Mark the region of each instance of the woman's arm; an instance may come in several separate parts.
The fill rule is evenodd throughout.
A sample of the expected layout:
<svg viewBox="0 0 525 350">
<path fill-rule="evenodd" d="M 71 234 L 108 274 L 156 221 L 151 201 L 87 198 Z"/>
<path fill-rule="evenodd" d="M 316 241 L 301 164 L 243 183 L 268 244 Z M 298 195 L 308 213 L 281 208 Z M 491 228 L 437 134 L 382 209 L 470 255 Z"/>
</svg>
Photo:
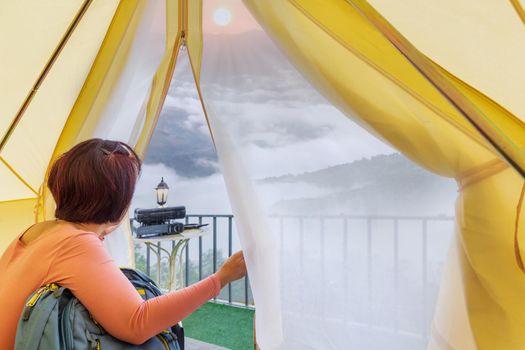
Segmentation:
<svg viewBox="0 0 525 350">
<path fill-rule="evenodd" d="M 59 284 L 70 289 L 95 318 L 110 334 L 124 341 L 135 344 L 140 344 L 183 319 L 204 303 L 218 294 L 224 282 L 218 272 L 199 282 L 185 288 L 145 301 L 141 298 L 132 284 L 122 273 L 94 233 L 87 232 L 68 237 L 64 242 L 50 268 L 51 277 Z"/>
</svg>

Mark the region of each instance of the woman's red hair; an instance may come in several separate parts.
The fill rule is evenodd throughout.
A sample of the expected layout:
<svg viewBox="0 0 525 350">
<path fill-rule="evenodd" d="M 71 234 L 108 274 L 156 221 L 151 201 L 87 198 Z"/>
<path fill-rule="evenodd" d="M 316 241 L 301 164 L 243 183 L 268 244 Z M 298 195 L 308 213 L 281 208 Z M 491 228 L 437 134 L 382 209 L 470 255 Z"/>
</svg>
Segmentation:
<svg viewBox="0 0 525 350">
<path fill-rule="evenodd" d="M 122 219 L 130 204 L 141 168 L 142 162 L 130 146 L 122 142 L 95 138 L 82 142 L 78 144 L 58 158 L 51 168 L 47 184 L 56 203 L 55 218 L 78 223 L 117 223 Z"/>
</svg>

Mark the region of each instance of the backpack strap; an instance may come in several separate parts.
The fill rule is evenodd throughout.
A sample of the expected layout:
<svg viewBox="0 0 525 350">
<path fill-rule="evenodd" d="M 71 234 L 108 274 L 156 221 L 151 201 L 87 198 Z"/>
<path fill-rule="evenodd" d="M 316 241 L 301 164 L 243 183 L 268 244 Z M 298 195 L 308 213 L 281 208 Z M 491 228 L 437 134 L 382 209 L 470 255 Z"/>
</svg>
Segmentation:
<svg viewBox="0 0 525 350">
<path fill-rule="evenodd" d="M 64 289 L 54 284 L 50 284 L 42 287 L 30 296 L 27 301 L 23 311 L 23 317 L 20 318 L 15 341 L 15 350 L 34 350 L 43 347 L 47 349 L 56 349 L 60 348 L 60 341 L 58 333 L 54 331 L 58 325 L 59 319 L 59 300 Z M 27 321 L 31 318 L 31 322 Z"/>
</svg>

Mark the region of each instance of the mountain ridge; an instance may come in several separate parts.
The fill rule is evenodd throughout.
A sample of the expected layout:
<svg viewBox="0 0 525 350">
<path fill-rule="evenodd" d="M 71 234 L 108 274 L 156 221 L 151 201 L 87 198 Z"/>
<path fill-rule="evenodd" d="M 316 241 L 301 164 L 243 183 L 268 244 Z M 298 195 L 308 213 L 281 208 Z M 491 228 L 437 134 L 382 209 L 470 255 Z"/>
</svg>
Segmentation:
<svg viewBox="0 0 525 350">
<path fill-rule="evenodd" d="M 271 185 L 284 184 L 294 185 L 307 184 L 330 190 L 326 193 L 309 197 L 303 196 L 279 201 L 272 206 L 272 211 L 281 214 L 300 214 L 316 212 L 320 214 L 330 215 L 337 214 L 412 215 L 453 215 L 454 203 L 456 196 L 456 186 L 452 180 L 430 173 L 399 153 L 395 153 L 387 155 L 379 155 L 300 174 L 290 174 L 262 179 L 257 182 L 261 184 Z"/>
</svg>

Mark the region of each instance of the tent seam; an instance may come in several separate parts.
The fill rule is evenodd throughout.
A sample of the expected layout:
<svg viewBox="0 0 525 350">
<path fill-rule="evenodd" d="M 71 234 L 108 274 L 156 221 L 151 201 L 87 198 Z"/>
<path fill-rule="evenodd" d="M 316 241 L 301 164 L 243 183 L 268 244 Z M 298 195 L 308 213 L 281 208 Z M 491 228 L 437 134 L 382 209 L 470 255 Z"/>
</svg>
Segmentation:
<svg viewBox="0 0 525 350">
<path fill-rule="evenodd" d="M 521 254 L 519 240 L 519 224 L 522 205 L 524 199 L 525 193 L 525 181 L 522 186 L 522 187 L 516 209 L 515 229 L 514 232 L 514 245 L 515 255 L 518 266 L 522 272 L 525 272 L 525 268 Z"/>
<path fill-rule="evenodd" d="M 32 192 L 38 197 L 38 193 L 17 171 L 5 160 L 3 156 L 0 155 L 0 161 L 5 164 L 8 169 Z"/>
<path fill-rule="evenodd" d="M 518 0 L 510 0 L 511 4 L 513 7 L 518 16 L 524 25 L 525 25 L 525 11 Z"/>
</svg>

